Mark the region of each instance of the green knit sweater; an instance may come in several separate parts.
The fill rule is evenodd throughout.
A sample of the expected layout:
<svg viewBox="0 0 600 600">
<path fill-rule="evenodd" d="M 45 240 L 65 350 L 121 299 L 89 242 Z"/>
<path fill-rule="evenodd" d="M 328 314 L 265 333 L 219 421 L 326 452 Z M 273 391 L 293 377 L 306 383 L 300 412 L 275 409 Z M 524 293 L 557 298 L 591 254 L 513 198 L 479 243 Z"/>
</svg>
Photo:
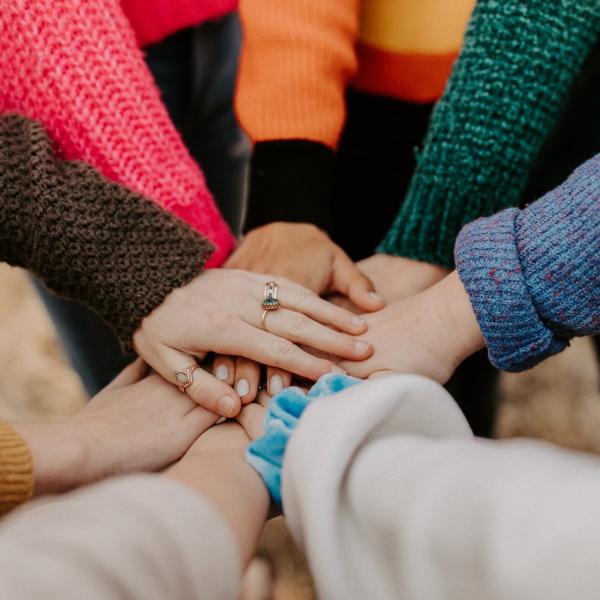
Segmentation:
<svg viewBox="0 0 600 600">
<path fill-rule="evenodd" d="M 570 89 L 600 33 L 600 0 L 479 0 L 465 36 L 464 46 L 446 90 L 434 112 L 407 196 L 393 226 L 377 251 L 452 267 L 454 242 L 463 225 L 477 218 L 517 204 L 527 182 L 528 172 L 544 141 L 558 122 Z"/>
</svg>

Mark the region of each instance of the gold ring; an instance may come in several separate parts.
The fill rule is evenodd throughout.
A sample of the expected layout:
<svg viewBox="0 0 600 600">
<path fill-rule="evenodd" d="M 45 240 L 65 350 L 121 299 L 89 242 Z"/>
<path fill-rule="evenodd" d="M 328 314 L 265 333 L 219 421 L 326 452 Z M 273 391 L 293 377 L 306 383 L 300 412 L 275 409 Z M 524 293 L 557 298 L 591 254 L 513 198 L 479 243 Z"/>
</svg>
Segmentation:
<svg viewBox="0 0 600 600">
<path fill-rule="evenodd" d="M 278 298 L 278 283 L 272 281 L 265 284 L 264 293 L 264 298 L 262 302 L 262 306 L 265 311 L 273 310 L 277 309 L 280 305 Z M 264 313 L 261 322 L 264 321 Z"/>
<path fill-rule="evenodd" d="M 262 314 L 260 323 L 261 325 L 261 329 L 264 329 L 262 330 L 267 331 L 265 321 L 267 314 L 271 311 L 268 309 L 264 309 Z"/>
<path fill-rule="evenodd" d="M 185 393 L 188 387 L 190 387 L 193 382 L 193 372 L 198 367 L 197 363 L 189 366 L 184 369 L 175 371 L 175 378 L 180 392 Z"/>
</svg>

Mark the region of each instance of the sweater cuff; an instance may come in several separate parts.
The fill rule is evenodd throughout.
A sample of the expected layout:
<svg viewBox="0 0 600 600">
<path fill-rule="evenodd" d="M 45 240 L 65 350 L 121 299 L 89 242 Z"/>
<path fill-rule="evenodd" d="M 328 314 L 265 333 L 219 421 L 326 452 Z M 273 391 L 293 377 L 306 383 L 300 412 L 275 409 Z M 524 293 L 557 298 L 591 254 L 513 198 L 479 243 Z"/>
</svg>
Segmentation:
<svg viewBox="0 0 600 600">
<path fill-rule="evenodd" d="M 520 212 L 518 208 L 510 208 L 491 217 L 479 219 L 463 228 L 457 240 L 455 254 L 456 265 L 460 278 L 468 293 L 488 350 L 490 360 L 495 367 L 508 371 L 520 371 L 532 367 L 546 358 L 561 351 L 568 346 L 568 340 L 556 338 L 554 333 L 543 321 L 537 311 L 529 291 L 521 265 L 516 244 L 515 221 Z"/>
<path fill-rule="evenodd" d="M 22 438 L 7 424 L 0 420 L 0 516 L 31 498 L 33 487 L 33 471 L 31 457 L 28 447 Z"/>
<path fill-rule="evenodd" d="M 255 144 L 251 164 L 248 200 L 244 231 L 247 231 L 277 221 L 311 223 L 329 232 L 332 224 L 331 203 L 335 151 L 321 143 L 305 140 L 277 140 L 259 142 Z"/>
</svg>

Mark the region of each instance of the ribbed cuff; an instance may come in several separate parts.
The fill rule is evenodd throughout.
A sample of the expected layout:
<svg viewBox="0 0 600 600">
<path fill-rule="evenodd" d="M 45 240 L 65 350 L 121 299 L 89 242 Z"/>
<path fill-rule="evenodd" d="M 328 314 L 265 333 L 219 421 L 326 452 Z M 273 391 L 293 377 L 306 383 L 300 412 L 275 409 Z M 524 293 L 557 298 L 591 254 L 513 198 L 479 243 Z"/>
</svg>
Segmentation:
<svg viewBox="0 0 600 600">
<path fill-rule="evenodd" d="M 278 140 L 259 142 L 255 145 L 251 163 L 248 202 L 244 230 L 247 231 L 275 221 L 311 223 L 330 233 L 332 224 L 331 201 L 335 151 L 321 143 L 305 140 Z"/>
<path fill-rule="evenodd" d="M 495 367 L 508 371 L 520 371 L 534 366 L 546 358 L 563 350 L 568 344 L 568 340 L 556 338 L 553 332 L 541 319 L 532 300 L 522 268 L 516 243 L 515 221 L 520 213 L 519 209 L 511 208 L 491 217 L 479 219 L 463 228 L 457 240 L 455 251 L 455 260 L 459 276 L 468 293 L 488 350 L 490 360 Z"/>
<path fill-rule="evenodd" d="M 7 424 L 0 420 L 0 516 L 26 501 L 31 497 L 33 488 L 33 471 L 31 457 L 28 447 L 23 439 Z"/>
</svg>

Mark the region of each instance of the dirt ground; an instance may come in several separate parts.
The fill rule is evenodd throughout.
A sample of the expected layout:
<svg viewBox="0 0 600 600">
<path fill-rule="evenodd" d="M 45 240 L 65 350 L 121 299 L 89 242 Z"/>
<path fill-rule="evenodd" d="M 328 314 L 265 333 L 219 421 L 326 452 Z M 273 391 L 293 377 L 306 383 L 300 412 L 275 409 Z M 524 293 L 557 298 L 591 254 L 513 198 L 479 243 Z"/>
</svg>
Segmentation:
<svg viewBox="0 0 600 600">
<path fill-rule="evenodd" d="M 15 422 L 35 422 L 60 420 L 75 412 L 86 400 L 77 376 L 71 370 L 58 346 L 52 326 L 43 308 L 22 272 L 0 264 L 0 418 Z M 524 436 L 541 438 L 566 446 L 600 454 L 600 381 L 590 340 L 577 340 L 566 352 L 547 361 L 537 368 L 524 374 L 502 376 L 503 400 L 497 426 L 497 436 L 502 437 Z M 310 579 L 299 554 L 294 550 L 281 518 L 268 523 L 258 553 L 268 557 L 277 575 L 273 597 L 277 600 L 302 600 L 312 598 Z"/>
</svg>

